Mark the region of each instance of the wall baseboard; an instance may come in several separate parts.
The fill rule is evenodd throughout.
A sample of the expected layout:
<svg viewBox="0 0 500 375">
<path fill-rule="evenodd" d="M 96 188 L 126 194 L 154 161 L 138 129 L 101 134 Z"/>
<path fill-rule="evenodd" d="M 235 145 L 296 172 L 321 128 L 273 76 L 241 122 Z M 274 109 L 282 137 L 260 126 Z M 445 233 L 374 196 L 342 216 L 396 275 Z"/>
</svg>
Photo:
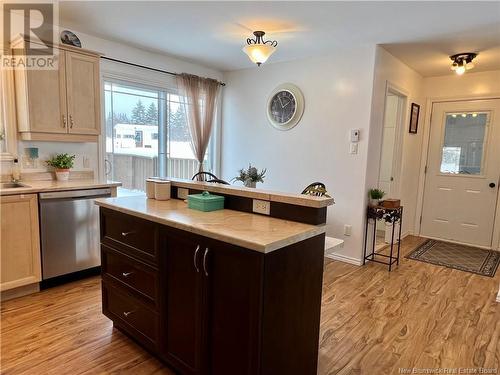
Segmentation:
<svg viewBox="0 0 500 375">
<path fill-rule="evenodd" d="M 363 262 L 359 259 L 339 254 L 333 253 L 328 253 L 330 254 L 325 254 L 325 257 L 329 259 L 340 261 L 345 263 L 352 264 L 357 266 L 361 266 Z"/>
</svg>

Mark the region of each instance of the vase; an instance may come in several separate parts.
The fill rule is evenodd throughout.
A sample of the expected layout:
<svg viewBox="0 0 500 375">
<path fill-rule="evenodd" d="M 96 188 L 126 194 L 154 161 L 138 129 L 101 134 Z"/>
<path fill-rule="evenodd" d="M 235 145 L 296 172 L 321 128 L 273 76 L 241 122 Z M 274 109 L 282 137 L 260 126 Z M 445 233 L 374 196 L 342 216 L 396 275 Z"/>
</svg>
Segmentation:
<svg viewBox="0 0 500 375">
<path fill-rule="evenodd" d="M 373 206 L 374 207 L 379 205 L 379 199 L 370 198 L 369 201 L 370 206 Z"/>
<path fill-rule="evenodd" d="M 68 181 L 69 177 L 69 169 L 56 169 L 55 172 L 56 176 L 56 180 L 61 181 Z"/>
<path fill-rule="evenodd" d="M 250 188 L 256 188 L 256 182 L 254 181 L 248 180 L 244 182 L 244 186 Z"/>
</svg>

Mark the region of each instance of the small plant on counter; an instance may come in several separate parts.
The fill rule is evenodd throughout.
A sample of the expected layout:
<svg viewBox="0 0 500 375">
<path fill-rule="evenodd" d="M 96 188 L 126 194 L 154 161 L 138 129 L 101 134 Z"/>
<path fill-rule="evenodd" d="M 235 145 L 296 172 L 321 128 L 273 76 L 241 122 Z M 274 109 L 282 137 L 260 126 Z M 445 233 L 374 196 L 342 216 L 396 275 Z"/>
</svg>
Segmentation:
<svg viewBox="0 0 500 375">
<path fill-rule="evenodd" d="M 251 187 L 255 188 L 257 182 L 264 182 L 264 178 L 267 171 L 268 170 L 264 168 L 260 173 L 258 169 L 249 164 L 248 169 L 239 169 L 239 176 L 234 177 L 232 181 L 239 181 L 243 182 L 246 187 Z"/>
<path fill-rule="evenodd" d="M 47 165 L 55 169 L 56 179 L 60 181 L 67 181 L 69 177 L 69 170 L 74 166 L 75 155 L 70 155 L 66 153 L 61 154 L 57 154 L 46 161 Z"/>
<path fill-rule="evenodd" d="M 370 200 L 370 204 L 373 206 L 375 206 L 379 204 L 381 199 L 384 197 L 386 193 L 382 190 L 377 188 L 373 188 L 375 189 L 370 189 L 368 193 Z"/>
</svg>

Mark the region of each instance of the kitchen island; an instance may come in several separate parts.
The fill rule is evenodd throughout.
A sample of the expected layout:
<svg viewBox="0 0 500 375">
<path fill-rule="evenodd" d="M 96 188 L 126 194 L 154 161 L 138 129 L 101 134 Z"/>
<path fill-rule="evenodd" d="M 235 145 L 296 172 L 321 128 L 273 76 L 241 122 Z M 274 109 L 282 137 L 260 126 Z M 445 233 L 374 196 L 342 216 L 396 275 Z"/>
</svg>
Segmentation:
<svg viewBox="0 0 500 375">
<path fill-rule="evenodd" d="M 164 361 L 181 374 L 278 374 L 316 375 L 319 335 L 325 231 L 324 225 L 314 225 L 229 209 L 210 212 L 202 212 L 189 209 L 183 200 L 158 201 L 141 196 L 127 197 L 99 199 L 95 203 L 100 205 L 103 294 L 103 313 L 113 320 L 114 325 Z"/>
</svg>

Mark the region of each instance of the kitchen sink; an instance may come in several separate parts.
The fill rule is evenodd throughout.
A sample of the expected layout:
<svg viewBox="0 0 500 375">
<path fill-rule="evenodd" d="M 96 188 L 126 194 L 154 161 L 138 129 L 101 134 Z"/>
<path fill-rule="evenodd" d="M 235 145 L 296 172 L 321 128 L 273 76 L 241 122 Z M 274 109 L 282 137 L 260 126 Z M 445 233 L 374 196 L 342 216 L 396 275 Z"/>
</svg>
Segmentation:
<svg viewBox="0 0 500 375">
<path fill-rule="evenodd" d="M 0 183 L 0 189 L 5 189 L 18 188 L 22 188 L 27 187 L 26 185 L 16 182 L 9 182 L 7 183 Z"/>
</svg>

